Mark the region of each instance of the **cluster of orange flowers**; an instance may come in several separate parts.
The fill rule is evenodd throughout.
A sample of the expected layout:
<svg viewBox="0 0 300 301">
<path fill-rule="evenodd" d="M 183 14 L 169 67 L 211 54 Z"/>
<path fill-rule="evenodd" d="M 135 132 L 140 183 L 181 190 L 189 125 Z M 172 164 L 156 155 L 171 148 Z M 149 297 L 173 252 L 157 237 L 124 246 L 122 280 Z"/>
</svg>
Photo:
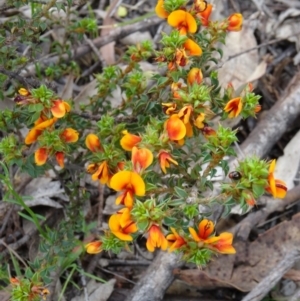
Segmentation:
<svg viewBox="0 0 300 301">
<path fill-rule="evenodd" d="M 55 124 L 59 119 L 64 117 L 71 109 L 70 105 L 66 102 L 60 99 L 54 99 L 48 108 L 46 107 L 41 111 L 40 116 L 34 123 L 34 127 L 30 130 L 25 138 L 25 144 L 30 145 L 37 141 L 44 131 L 51 131 L 55 129 Z M 44 165 L 50 156 L 54 155 L 58 164 L 62 168 L 64 167 L 64 163 L 65 155 L 63 151 L 58 151 L 54 150 L 52 144 L 47 146 L 43 146 L 39 148 L 35 151 L 35 163 L 38 165 Z M 42 102 L 38 99 L 34 98 L 28 90 L 21 88 L 19 90 L 19 94 L 15 99 L 18 105 L 37 104 Z M 78 132 L 71 128 L 67 128 L 62 130 L 59 137 L 62 144 L 63 145 L 67 143 L 73 143 L 77 141 L 79 136 Z"/>
<path fill-rule="evenodd" d="M 133 240 L 133 234 L 139 231 L 138 227 L 131 214 L 136 196 L 141 197 L 146 196 L 146 185 L 143 177 L 147 169 L 156 158 L 163 173 L 167 173 L 167 169 L 172 164 L 176 166 L 178 162 L 173 158 L 168 146 L 174 143 L 180 146 L 184 144 L 184 138 L 193 136 L 194 130 L 200 130 L 205 137 L 216 135 L 215 131 L 205 123 L 214 114 L 207 103 L 189 99 L 189 93 L 195 86 L 200 86 L 203 80 L 203 74 L 200 68 L 192 67 L 187 74 L 185 81 L 181 82 L 172 82 L 171 87 L 172 101 L 161 104 L 164 112 L 168 117 L 164 124 L 163 131 L 159 138 L 160 146 L 158 150 L 152 145 L 152 150 L 143 146 L 148 145 L 141 136 L 132 134 L 125 130 L 119 144 L 124 151 L 131 152 L 131 169 L 125 168 L 126 162 L 118 162 L 107 153 L 98 136 L 94 134 L 88 134 L 85 141 L 86 146 L 99 161 L 88 165 L 86 171 L 92 175 L 92 179 L 110 187 L 120 193 L 116 200 L 116 205 L 122 205 L 121 209 L 111 216 L 108 223 L 110 232 L 123 241 L 128 242 Z M 197 231 L 190 226 L 189 233 L 179 233 L 175 228 L 171 228 L 171 233 L 165 236 L 161 220 L 149 217 L 148 226 L 144 233 L 147 239 L 146 247 L 151 253 L 157 248 L 172 251 L 180 249 L 187 253 L 192 251 L 190 242 L 197 242 L 197 248 L 206 248 L 220 253 L 231 254 L 235 253 L 232 243 L 233 237 L 231 233 L 223 233 L 218 236 L 214 235 L 214 225 L 212 221 L 204 219 L 199 223 Z M 208 27 L 212 24 L 210 18 L 213 6 L 202 0 L 195 0 L 190 11 L 182 8 L 169 13 L 164 9 L 164 0 L 159 0 L 156 7 L 156 13 L 163 18 L 167 18 L 169 24 L 177 30 L 182 35 L 188 36 L 182 47 L 177 49 L 172 60 L 167 62 L 169 71 L 186 66 L 190 56 L 202 56 L 202 50 L 198 43 L 192 39 L 189 35 L 197 32 L 199 22 L 203 27 Z M 70 104 L 60 99 L 53 99 L 50 104 L 45 105 L 34 125 L 25 138 L 25 143 L 29 145 L 37 141 L 44 131 L 54 131 L 56 122 L 70 111 Z M 54 155 L 58 164 L 64 168 L 64 151 L 58 151 L 51 145 L 43 145 L 35 151 L 35 161 L 37 165 L 44 165 L 50 155 Z M 268 181 L 270 185 L 265 189 L 276 197 L 284 197 L 286 192 L 286 186 L 284 182 L 274 178 L 275 161 L 270 164 Z M 238 97 L 232 97 L 223 110 L 227 113 L 229 118 L 237 117 L 243 110 L 243 96 Z M 223 31 L 237 31 L 242 29 L 242 15 L 236 13 L 228 17 L 228 19 L 218 25 Z M 41 100 L 35 99 L 27 89 L 20 89 L 16 100 L 18 104 L 39 104 Z M 62 143 L 75 143 L 78 139 L 78 132 L 71 128 L 66 128 L 59 133 L 59 138 Z M 85 246 L 88 253 L 96 254 L 102 251 L 102 241 L 94 241 Z M 254 204 L 255 200 L 250 198 L 248 203 Z M 227 91 L 233 91 L 233 87 L 229 85 Z M 255 112 L 260 111 L 260 106 L 256 106 Z M 248 85 L 246 89 L 252 91 L 252 86 Z M 152 154 L 157 150 L 156 157 Z"/>
<path fill-rule="evenodd" d="M 134 205 L 134 196 L 144 196 L 146 192 L 146 186 L 142 176 L 144 172 L 153 162 L 153 154 L 149 149 L 138 146 L 142 141 L 142 137 L 123 131 L 123 136 L 120 142 L 121 147 L 127 151 L 131 151 L 132 170 L 123 170 L 124 163 L 117 164 L 117 169 L 112 170 L 110 162 L 105 161 L 88 165 L 87 169 L 89 173 L 92 173 L 92 179 L 97 180 L 115 190 L 122 192 L 116 199 L 116 204 L 124 206 L 109 218 L 109 228 L 111 232 L 122 241 L 133 241 L 132 235 L 138 231 L 137 224 L 132 220 L 131 211 Z M 147 237 L 146 247 L 151 253 L 157 248 L 165 250 L 169 247 L 170 251 L 181 248 L 183 245 L 187 246 L 187 242 L 191 239 L 197 242 L 199 247 L 204 248 L 208 248 L 223 253 L 235 253 L 234 248 L 231 246 L 232 242 L 232 234 L 229 233 L 218 236 L 209 237 L 214 231 L 214 227 L 212 222 L 204 219 L 199 225 L 199 229 L 198 234 L 190 227 L 191 238 L 185 238 L 181 236 L 172 228 L 172 234 L 165 236 L 161 222 L 150 220 L 148 228 L 145 233 Z M 89 150 L 93 152 L 104 152 L 99 139 L 95 134 L 89 134 L 86 138 L 86 145 Z M 177 164 L 167 151 L 163 150 L 158 153 L 158 161 L 163 172 L 165 172 L 170 163 Z M 101 241 L 94 241 L 85 246 L 88 253 L 94 254 L 102 251 L 102 245 Z M 203 232 L 203 227 L 209 227 L 209 231 Z"/>
<path fill-rule="evenodd" d="M 184 35 L 196 33 L 198 28 L 197 24 L 197 20 L 200 21 L 201 25 L 205 27 L 210 26 L 210 17 L 212 10 L 212 5 L 202 0 L 195 0 L 193 5 L 188 12 L 184 8 L 176 10 L 170 13 L 164 8 L 164 0 L 159 0 L 155 9 L 157 15 L 162 18 L 166 18 L 169 25 L 177 29 L 181 35 Z M 182 46 L 184 47 L 176 49 L 174 60 L 168 63 L 169 70 L 174 70 L 178 66 L 186 66 L 188 62 L 188 56 L 198 56 L 202 55 L 202 48 L 192 39 L 188 37 Z M 241 14 L 236 13 L 229 16 L 227 20 L 219 25 L 219 28 L 226 31 L 239 31 L 242 27 L 243 18 Z M 158 61 L 164 61 L 164 58 L 158 58 Z"/>
<path fill-rule="evenodd" d="M 172 252 L 176 250 L 183 250 L 185 254 L 194 251 L 191 242 L 197 242 L 196 249 L 208 249 L 223 254 L 235 254 L 236 252 L 232 245 L 233 239 L 233 234 L 228 232 L 224 232 L 217 236 L 214 235 L 215 229 L 213 222 L 207 219 L 203 219 L 198 225 L 197 229 L 190 227 L 189 230 L 190 235 L 185 234 L 181 235 L 177 233 L 176 229 L 171 227 L 171 233 L 165 236 L 160 226 L 153 223 L 149 228 L 146 235 L 148 236 L 146 244 L 148 251 L 154 252 L 155 248 L 160 248 Z M 132 236 L 129 235 L 138 231 L 136 224 L 130 219 L 129 208 L 123 208 L 116 214 L 112 215 L 109 221 L 109 226 L 113 234 L 120 239 L 124 241 L 132 241 Z M 89 243 L 85 246 L 86 250 L 89 254 L 96 254 L 102 252 L 102 243 L 100 240 Z"/>
<path fill-rule="evenodd" d="M 131 211 L 134 206 L 134 196 L 146 196 L 146 186 L 142 176 L 145 170 L 152 164 L 154 157 L 152 151 L 147 148 L 139 147 L 142 143 L 142 137 L 124 131 L 120 143 L 122 148 L 127 151 L 131 151 L 132 170 L 124 170 L 124 162 L 118 163 L 116 168 L 106 160 L 102 162 L 90 164 L 87 169 L 92 175 L 92 179 L 97 180 L 115 190 L 122 193 L 116 198 L 116 204 L 125 206 L 109 218 L 109 230 L 122 241 L 133 241 L 133 235 L 139 230 L 131 215 Z M 208 105 L 197 103 L 194 107 L 192 101 L 182 101 L 188 98 L 188 90 L 194 85 L 200 85 L 204 79 L 200 68 L 192 67 L 186 77 L 187 87 L 181 82 L 171 84 L 171 90 L 174 101 L 161 104 L 168 118 L 164 124 L 164 129 L 159 141 L 166 144 L 172 142 L 178 145 L 183 145 L 185 137 L 193 136 L 194 127 L 202 132 L 205 137 L 217 134 L 205 122 L 212 113 Z M 232 245 L 233 235 L 226 232 L 218 236 L 214 235 L 214 223 L 206 218 L 199 223 L 197 231 L 190 226 L 188 235 L 184 233 L 178 233 L 175 228 L 171 228 L 171 233 L 165 236 L 161 221 L 151 220 L 145 234 L 147 238 L 146 247 L 151 253 L 157 248 L 172 251 L 181 249 L 188 253 L 191 247 L 189 242 L 196 242 L 199 249 L 204 248 L 226 254 L 234 254 L 235 250 Z M 167 18 L 169 24 L 177 30 L 182 35 L 188 35 L 197 31 L 197 20 L 204 26 L 210 26 L 210 15 L 212 11 L 212 5 L 200 0 L 195 0 L 191 10 L 180 9 L 170 13 L 165 10 L 163 0 L 159 0 L 155 9 L 158 17 Z M 176 49 L 173 59 L 168 62 L 168 70 L 172 71 L 187 65 L 190 56 L 202 56 L 202 49 L 190 36 L 184 43 L 182 48 Z M 223 107 L 229 118 L 237 117 L 241 113 L 243 106 L 243 97 L 234 97 Z M 227 20 L 220 24 L 220 28 L 229 31 L 239 31 L 242 27 L 243 16 L 237 13 L 230 16 Z M 162 171 L 166 173 L 171 164 L 178 165 L 178 162 L 174 159 L 168 150 L 159 150 L 157 158 Z M 91 152 L 104 152 L 99 139 L 95 134 L 89 134 L 86 139 L 86 145 Z M 102 251 L 102 242 L 98 240 L 87 244 L 85 247 L 88 253 L 95 254 Z M 279 189 L 280 183 L 272 178 L 272 173 L 270 172 L 269 180 L 270 186 L 269 190 L 273 193 L 275 189 Z M 161 56 L 157 61 L 166 61 Z M 255 112 L 259 111 L 259 106 Z"/>
<path fill-rule="evenodd" d="M 106 184 L 111 188 L 122 193 L 116 198 L 116 205 L 126 206 L 110 217 L 109 222 L 109 227 L 111 231 L 115 236 L 124 241 L 133 241 L 132 234 L 138 231 L 136 224 L 132 219 L 131 214 L 131 210 L 134 204 L 134 196 L 144 196 L 146 192 L 146 186 L 142 176 L 143 172 L 153 163 L 153 154 L 148 148 L 139 147 L 139 143 L 143 140 L 140 136 L 134 135 L 125 130 L 123 132 L 123 136 L 120 142 L 121 147 L 126 151 L 131 151 L 132 170 L 123 170 L 124 166 L 124 162 L 120 162 L 117 166 L 117 169 L 112 170 L 110 162 L 104 161 L 97 164 L 90 164 L 87 168 L 88 172 L 92 174 L 92 179 L 99 179 L 101 183 Z M 86 145 L 89 150 L 103 152 L 99 138 L 93 134 L 89 134 L 86 139 Z M 167 151 L 161 151 L 158 156 L 162 169 L 165 170 L 168 165 L 169 159 L 177 163 L 177 162 L 169 158 Z M 85 247 L 89 253 L 94 253 L 95 249 L 101 251 L 101 243 L 97 242 L 92 242 Z M 149 237 L 151 237 L 151 229 L 153 229 L 157 226 L 154 223 L 149 229 Z M 160 245 L 155 244 L 154 246 L 148 248 L 149 251 Z M 151 246 L 147 242 L 147 246 Z"/>
</svg>

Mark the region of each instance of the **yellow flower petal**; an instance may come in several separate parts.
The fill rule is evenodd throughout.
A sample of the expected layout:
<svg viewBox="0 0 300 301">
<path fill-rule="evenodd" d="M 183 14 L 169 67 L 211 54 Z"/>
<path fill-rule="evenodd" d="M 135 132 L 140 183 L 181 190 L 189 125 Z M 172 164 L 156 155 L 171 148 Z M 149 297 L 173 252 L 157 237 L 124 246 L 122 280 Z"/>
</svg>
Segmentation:
<svg viewBox="0 0 300 301">
<path fill-rule="evenodd" d="M 209 20 L 212 10 L 212 6 L 211 4 L 207 4 L 207 6 L 205 10 L 201 12 L 197 13 L 197 18 L 198 16 L 203 26 L 208 26 L 209 22 Z"/>
<path fill-rule="evenodd" d="M 204 240 L 208 238 L 214 231 L 214 224 L 211 220 L 205 219 L 203 219 L 199 224 L 198 228 L 199 232 L 199 237 Z"/>
<path fill-rule="evenodd" d="M 202 50 L 200 46 L 197 43 L 190 39 L 187 39 L 184 43 L 184 47 L 187 51 L 190 56 L 201 56 L 202 54 Z"/>
<path fill-rule="evenodd" d="M 155 11 L 158 17 L 163 18 L 164 18 L 164 19 L 168 17 L 169 13 L 164 9 L 164 0 L 158 0 L 157 4 L 155 8 Z"/>
<path fill-rule="evenodd" d="M 40 148 L 35 151 L 35 161 L 36 165 L 40 166 L 45 164 L 47 160 L 48 156 L 48 152 L 46 148 Z"/>
<path fill-rule="evenodd" d="M 71 128 L 66 128 L 61 135 L 64 140 L 68 143 L 72 143 L 77 142 L 79 137 L 79 133 L 75 130 Z"/>
<path fill-rule="evenodd" d="M 242 28 L 243 22 L 243 18 L 242 14 L 238 13 L 234 13 L 228 17 L 228 25 L 227 30 L 230 31 L 240 31 Z"/>
<path fill-rule="evenodd" d="M 34 128 L 35 129 L 39 130 L 43 130 L 47 128 L 52 126 L 57 120 L 57 118 L 53 117 L 55 118 L 48 119 L 36 125 Z"/>
<path fill-rule="evenodd" d="M 191 235 L 196 242 L 200 242 L 201 240 L 198 235 L 194 228 L 190 227 L 189 226 L 189 231 Z"/>
<path fill-rule="evenodd" d="M 237 97 L 232 99 L 226 104 L 225 108 L 224 106 L 224 111 L 228 113 L 229 113 L 229 118 L 234 118 L 238 116 L 241 113 L 243 105 L 242 103 L 242 99 L 241 97 Z"/>
<path fill-rule="evenodd" d="M 168 24 L 173 27 L 177 28 L 180 32 L 182 34 L 186 34 L 187 32 L 191 33 L 195 33 L 197 30 L 197 25 L 196 21 L 192 15 L 190 13 L 183 10 L 176 10 L 171 13 L 168 17 Z"/>
<path fill-rule="evenodd" d="M 145 169 L 151 165 L 153 161 L 153 155 L 151 151 L 149 149 L 145 148 L 138 149 L 135 145 L 132 149 L 132 159 L 131 159 L 133 164 L 134 170 L 139 173 L 141 171 Z"/>
<path fill-rule="evenodd" d="M 51 108 L 52 115 L 57 118 L 61 118 L 64 117 L 65 113 L 66 113 L 66 109 L 65 102 L 59 99 L 60 100 L 57 100 L 53 101 L 53 104 Z"/>
<path fill-rule="evenodd" d="M 202 81 L 203 79 L 203 75 L 201 69 L 197 68 L 192 68 L 189 72 L 187 77 L 187 81 L 190 85 L 197 84 L 199 85 Z"/>
<path fill-rule="evenodd" d="M 166 151 L 163 150 L 159 152 L 158 158 L 160 166 L 163 172 L 166 173 L 166 168 L 168 168 L 170 167 L 170 163 L 173 163 L 174 165 L 178 165 L 178 162 L 172 158 L 170 154 Z"/>
<path fill-rule="evenodd" d="M 127 151 L 131 151 L 134 145 L 135 147 L 142 139 L 142 138 L 136 135 L 131 134 L 126 130 L 122 131 L 123 135 L 124 135 L 120 141 L 120 143 L 123 149 Z"/>
<path fill-rule="evenodd" d="M 25 138 L 25 144 L 29 145 L 35 142 L 40 135 L 41 135 L 42 131 L 43 130 L 38 130 L 34 128 L 30 130 Z"/>
<path fill-rule="evenodd" d="M 100 241 L 96 241 L 89 243 L 85 245 L 86 252 L 90 254 L 97 254 L 101 252 L 102 250 L 101 245 L 102 247 L 102 242 Z"/>
<path fill-rule="evenodd" d="M 115 190 L 118 191 L 129 189 L 136 195 L 140 196 L 144 196 L 145 194 L 145 185 L 144 181 L 140 175 L 135 172 L 129 171 L 120 171 L 114 175 L 111 179 L 110 183 L 110 187 Z"/>
<path fill-rule="evenodd" d="M 95 152 L 103 150 L 99 139 L 96 134 L 88 134 L 85 141 L 86 146 L 90 151 Z"/>
<path fill-rule="evenodd" d="M 186 134 L 186 128 L 184 124 L 180 119 L 177 114 L 173 114 L 166 122 L 165 126 L 170 140 L 180 140 L 184 138 Z"/>
<path fill-rule="evenodd" d="M 58 164 L 61 168 L 64 168 L 64 153 L 62 152 L 56 152 L 55 154 L 56 160 Z"/>
</svg>

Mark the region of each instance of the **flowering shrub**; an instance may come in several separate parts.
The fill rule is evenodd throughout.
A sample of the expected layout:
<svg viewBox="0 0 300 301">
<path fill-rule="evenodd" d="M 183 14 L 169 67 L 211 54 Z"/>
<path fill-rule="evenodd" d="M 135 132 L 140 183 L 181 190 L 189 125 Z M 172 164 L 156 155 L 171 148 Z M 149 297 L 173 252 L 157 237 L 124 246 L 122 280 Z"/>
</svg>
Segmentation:
<svg viewBox="0 0 300 301">
<path fill-rule="evenodd" d="M 197 0 L 189 7 L 184 0 L 158 0 L 155 10 L 157 15 L 165 19 L 173 29 L 170 34 L 163 33 L 159 50 L 155 51 L 148 41 L 129 48 L 123 60 L 129 65 L 124 70 L 117 66 L 107 66 L 101 74 L 96 75 L 98 91 L 91 99 L 89 105 L 81 105 L 81 111 L 74 110 L 73 100 L 62 100 L 50 89 L 43 85 L 35 89 L 20 87 L 14 97 L 15 105 L 13 111 L 5 110 L 0 113 L 0 127 L 6 135 L 0 143 L 0 151 L 7 166 L 15 166 L 35 177 L 58 165 L 66 185 L 66 192 L 70 197 L 69 224 L 63 226 L 72 232 L 68 238 L 62 236 L 69 244 L 65 251 L 70 254 L 79 243 L 74 234 L 76 226 L 82 229 L 81 208 L 86 196 L 84 189 L 80 188 L 79 179 L 86 173 L 90 174 L 92 179 L 118 193 L 115 202 L 120 208 L 108 219 L 108 228 L 102 230 L 98 238 L 85 244 L 86 253 L 95 254 L 105 251 L 117 252 L 130 248 L 133 241 L 142 236 L 146 239 L 145 246 L 150 253 L 158 249 L 181 253 L 184 260 L 204 267 L 215 254 L 234 254 L 233 235 L 227 232 L 216 234 L 212 210 L 201 211 L 201 205 L 210 206 L 213 202 L 224 206 L 224 217 L 238 203 L 244 211 L 255 204 L 257 199 L 266 192 L 283 199 L 287 189 L 284 182 L 274 178 L 275 161 L 269 162 L 252 157 L 241 160 L 235 170 L 229 171 L 227 157 L 236 155 L 232 146 L 237 140 L 236 131 L 211 122 L 217 115 L 223 119 L 254 116 L 260 111 L 259 96 L 255 95 L 251 84 L 246 85 L 241 92 L 230 83 L 224 90 L 219 85 L 217 72 L 214 68 L 222 53 L 217 43 L 225 43 L 227 32 L 241 30 L 243 18 L 241 14 L 236 13 L 221 21 L 213 21 L 210 17 L 213 7 L 205 1 Z M 151 78 L 154 84 L 148 85 L 148 78 L 139 65 L 141 61 L 150 59 L 166 69 L 165 74 L 155 73 Z M 111 109 L 108 102 L 109 95 L 119 86 L 122 91 L 122 103 L 117 109 Z M 225 178 L 218 193 L 206 193 L 215 189 L 213 179 L 217 167 L 223 170 Z M 45 287 L 25 283 L 32 294 L 49 294 Z M 26 125 L 30 129 L 24 140 L 20 140 L 15 131 Z M 26 281 L 12 278 L 14 292 Z M 48 231 L 42 235 L 51 248 L 52 237 Z M 45 279 L 51 267 L 48 259 L 48 268 L 38 277 Z M 52 259 L 51 264 L 55 265 L 58 261 Z"/>
</svg>

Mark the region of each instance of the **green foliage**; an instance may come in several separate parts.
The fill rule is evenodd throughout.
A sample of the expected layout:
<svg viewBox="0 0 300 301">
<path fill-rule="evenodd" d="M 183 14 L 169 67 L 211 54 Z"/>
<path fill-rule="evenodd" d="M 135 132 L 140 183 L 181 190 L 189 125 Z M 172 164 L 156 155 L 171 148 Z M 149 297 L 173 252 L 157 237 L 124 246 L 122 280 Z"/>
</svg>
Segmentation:
<svg viewBox="0 0 300 301">
<path fill-rule="evenodd" d="M 120 59 L 127 64 L 122 68 L 117 65 L 104 67 L 101 72 L 94 74 L 96 81 L 96 93 L 75 109 L 73 100 L 61 100 L 51 86 L 52 81 L 68 75 L 77 76 L 76 83 L 85 83 L 90 79 L 83 75 L 82 64 L 71 60 L 73 47 L 84 38 L 92 39 L 98 35 L 98 21 L 90 7 L 88 16 L 84 17 L 75 13 L 73 1 L 59 2 L 51 0 L 44 4 L 27 1 L 8 1 L 9 6 L 21 7 L 29 2 L 32 15 L 31 19 L 25 19 L 16 14 L 4 21 L 0 28 L 0 84 L 6 84 L 7 88 L 0 92 L 0 97 L 14 97 L 15 105 L 13 109 L 0 111 L 0 149 L 2 173 L 0 179 L 5 191 L 4 201 L 16 204 L 22 209 L 19 213 L 21 217 L 34 223 L 41 237 L 38 256 L 23 269 L 18 266 L 16 258 L 12 258 L 14 270 L 18 277 L 10 280 L 13 286 L 12 298 L 18 301 L 37 300 L 48 292 L 43 287 L 51 281 L 50 275 L 55 271 L 59 277 L 65 277 L 63 293 L 76 274 L 86 274 L 77 264 L 83 255 L 84 245 L 78 232 L 87 238 L 95 225 L 85 223 L 84 209 L 90 195 L 82 181 L 88 172 L 93 179 L 113 190 L 120 192 L 117 201 L 122 207 L 108 223 L 110 229 L 101 228 L 101 235 L 97 233 L 94 253 L 105 251 L 117 253 L 124 249 L 130 250 L 130 244 L 139 237 L 146 237 L 148 250 L 172 248 L 183 255 L 183 259 L 200 267 L 206 265 L 216 253 L 223 253 L 222 246 L 226 245 L 225 253 L 234 254 L 230 235 L 225 239 L 213 231 L 206 237 L 202 227 L 212 227 L 214 223 L 208 219 L 214 214 L 214 205 L 222 206 L 225 218 L 238 203 L 244 212 L 268 189 L 272 178 L 268 163 L 257 158 L 246 158 L 240 162 L 236 170 L 241 177 L 231 178 L 227 157 L 236 155 L 232 144 L 237 142 L 237 131 L 221 124 L 223 120 L 241 115 L 244 119 L 255 114 L 259 109 L 259 97 L 253 93 L 251 84 L 236 89 L 230 84 L 224 89 L 220 87 L 218 73 L 215 69 L 223 54 L 217 43 L 225 43 L 227 21 L 211 21 L 204 27 L 194 5 L 188 8 L 186 0 L 164 0 L 163 8 L 170 13 L 180 8 L 188 11 L 195 17 L 198 28 L 197 32 L 184 35 L 176 28 L 168 34 L 163 33 L 159 48 L 155 50 L 152 43 L 148 41 L 130 47 Z M 37 177 L 51 170 L 55 173 L 65 191 L 68 202 L 64 209 L 65 219 L 60 219 L 51 227 L 44 224 L 47 219 L 26 205 L 26 198 L 17 193 L 14 184 L 15 170 Z M 45 66 L 38 59 L 41 52 L 41 44 L 47 40 L 51 45 L 50 56 L 55 55 L 59 60 Z M 55 42 L 42 34 L 53 27 L 64 28 L 62 36 Z M 230 178 L 221 180 L 221 193 L 215 191 L 215 178 L 219 169 Z M 141 61 L 158 62 L 159 69 L 151 72 L 142 70 Z M 33 85 L 22 79 L 22 74 L 31 63 Z M 120 96 L 120 104 L 112 109 L 111 98 L 117 89 Z M 55 18 L 56 10 L 65 12 L 64 18 Z M 224 110 L 232 99 L 239 100 L 228 110 Z M 27 51 L 20 51 L 16 45 L 28 46 Z M 219 125 L 213 119 L 219 115 L 221 120 Z M 26 126 L 30 131 L 23 137 Z"/>
</svg>

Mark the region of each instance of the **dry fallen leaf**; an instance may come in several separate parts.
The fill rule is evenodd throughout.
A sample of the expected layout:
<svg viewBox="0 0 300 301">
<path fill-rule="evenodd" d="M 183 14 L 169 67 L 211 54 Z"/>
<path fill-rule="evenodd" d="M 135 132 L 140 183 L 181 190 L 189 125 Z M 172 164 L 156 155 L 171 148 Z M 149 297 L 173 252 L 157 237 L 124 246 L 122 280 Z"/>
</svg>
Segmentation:
<svg viewBox="0 0 300 301">
<path fill-rule="evenodd" d="M 111 279 L 105 283 L 101 283 L 97 282 L 94 280 L 89 281 L 87 285 L 87 290 L 89 294 L 89 301 L 106 301 L 110 296 L 114 288 L 114 286 L 116 281 L 115 279 Z M 86 300 L 84 293 L 81 294 L 81 295 L 74 298 L 73 297 L 71 301 L 82 301 Z"/>
<path fill-rule="evenodd" d="M 73 94 L 73 92 L 74 76 L 71 74 L 66 77 L 66 82 L 63 88 L 63 89 L 60 94 L 61 99 L 67 100 L 72 98 Z"/>
<path fill-rule="evenodd" d="M 300 250 L 300 213 L 293 217 L 292 221 L 285 221 L 267 231 L 261 235 L 253 242 L 238 242 L 234 244 L 237 252 L 236 255 L 221 255 L 215 260 L 211 261 L 209 265 L 202 270 L 198 269 L 182 270 L 178 270 L 174 271 L 177 278 L 201 289 L 207 289 L 219 287 L 233 287 L 245 292 L 252 290 L 254 286 L 270 272 L 282 259 L 286 253 L 292 250 Z"/>
<path fill-rule="evenodd" d="M 259 60 L 258 51 L 254 50 L 240 55 L 228 61 L 226 60 L 230 57 L 257 46 L 256 39 L 253 32 L 253 29 L 245 24 L 240 32 L 230 32 L 226 39 L 226 45 L 222 47 L 224 55 L 223 54 L 222 62 L 225 62 L 223 66 L 219 70 L 219 78 L 220 84 L 224 87 L 226 87 L 228 83 L 232 83 L 235 89 L 236 89 L 245 84 L 256 69 L 258 65 Z"/>
<path fill-rule="evenodd" d="M 298 132 L 286 146 L 284 150 L 284 155 L 278 158 L 276 166 L 275 173 L 276 178 L 280 179 L 286 182 L 288 189 L 292 189 L 295 185 L 294 182 L 295 178 L 299 178 L 300 174 L 299 176 L 298 172 L 300 164 L 300 150 L 299 146 L 300 136 L 300 131 L 298 131 Z"/>
<path fill-rule="evenodd" d="M 79 109 L 81 104 L 84 105 L 90 104 L 89 103 L 89 99 L 96 94 L 97 94 L 97 80 L 95 79 L 88 84 L 82 87 L 81 86 L 81 91 L 74 99 L 75 109 Z"/>
</svg>

